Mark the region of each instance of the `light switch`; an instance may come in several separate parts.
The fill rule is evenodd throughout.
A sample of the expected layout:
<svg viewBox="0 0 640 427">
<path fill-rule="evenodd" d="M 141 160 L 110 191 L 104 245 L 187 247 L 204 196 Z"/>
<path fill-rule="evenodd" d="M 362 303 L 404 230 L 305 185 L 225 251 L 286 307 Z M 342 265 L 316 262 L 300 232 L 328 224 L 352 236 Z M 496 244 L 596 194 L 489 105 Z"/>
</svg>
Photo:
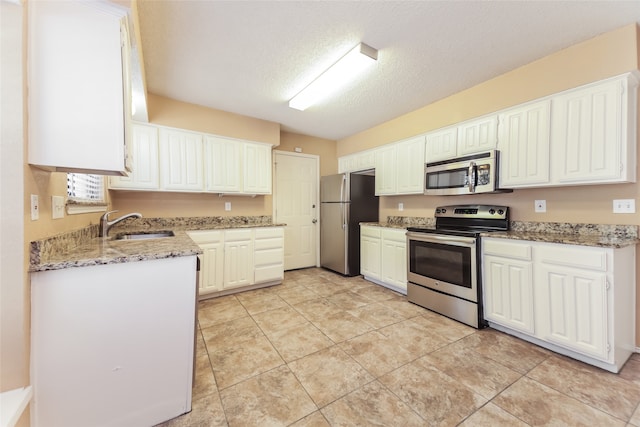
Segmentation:
<svg viewBox="0 0 640 427">
<path fill-rule="evenodd" d="M 225 202 L 225 211 L 231 211 L 231 202 Z"/>
<path fill-rule="evenodd" d="M 55 219 L 59 219 L 64 217 L 64 210 L 65 206 L 64 201 L 64 197 L 60 196 L 52 196 L 52 218 Z"/>
<path fill-rule="evenodd" d="M 398 202 L 398 211 L 403 211 L 404 209 L 404 205 L 401 201 L 399 204 Z"/>
</svg>

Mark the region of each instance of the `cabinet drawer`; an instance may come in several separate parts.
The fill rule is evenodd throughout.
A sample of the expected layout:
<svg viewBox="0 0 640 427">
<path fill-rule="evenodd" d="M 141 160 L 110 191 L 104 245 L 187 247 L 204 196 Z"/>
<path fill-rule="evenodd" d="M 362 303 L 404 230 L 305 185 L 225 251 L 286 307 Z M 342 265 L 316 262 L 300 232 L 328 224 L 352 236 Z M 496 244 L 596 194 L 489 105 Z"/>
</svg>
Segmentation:
<svg viewBox="0 0 640 427">
<path fill-rule="evenodd" d="M 271 266 L 256 268 L 254 274 L 254 283 L 257 284 L 277 280 L 282 280 L 284 276 L 283 264 Z"/>
<path fill-rule="evenodd" d="M 224 236 L 226 242 L 252 240 L 252 229 L 238 229 L 236 230 L 226 230 Z"/>
<path fill-rule="evenodd" d="M 271 227 L 267 228 L 258 228 L 254 229 L 255 233 L 255 239 L 267 239 L 272 238 L 283 237 L 284 233 L 283 228 L 279 227 Z"/>
<path fill-rule="evenodd" d="M 190 238 L 197 244 L 216 243 L 222 241 L 224 232 L 221 230 L 204 230 L 202 231 L 191 231 L 187 232 Z"/>
<path fill-rule="evenodd" d="M 255 252 L 254 261 L 256 267 L 268 265 L 279 264 L 283 264 L 284 257 L 282 248 L 276 248 L 278 249 L 261 250 Z"/>
<path fill-rule="evenodd" d="M 498 255 L 498 256 L 511 258 L 515 259 L 530 260 L 532 259 L 532 248 L 530 244 L 524 243 L 520 243 L 508 240 L 491 240 L 487 239 L 483 241 L 483 250 L 484 254 Z"/>
<path fill-rule="evenodd" d="M 376 238 L 381 238 L 382 227 L 368 226 L 361 226 L 361 236 L 371 237 Z"/>
<path fill-rule="evenodd" d="M 382 228 L 382 239 L 398 242 L 406 242 L 406 229 L 398 229 Z"/>
<path fill-rule="evenodd" d="M 541 261 L 547 264 L 551 264 L 600 271 L 607 271 L 607 250 L 594 248 L 589 248 L 572 245 L 565 245 L 548 244 L 541 245 L 536 249 L 539 251 Z"/>
<path fill-rule="evenodd" d="M 283 248 L 283 238 L 272 238 L 270 239 L 259 239 L 261 240 L 256 239 L 254 243 L 254 247 L 256 251 L 268 249 L 274 249 Z"/>
</svg>

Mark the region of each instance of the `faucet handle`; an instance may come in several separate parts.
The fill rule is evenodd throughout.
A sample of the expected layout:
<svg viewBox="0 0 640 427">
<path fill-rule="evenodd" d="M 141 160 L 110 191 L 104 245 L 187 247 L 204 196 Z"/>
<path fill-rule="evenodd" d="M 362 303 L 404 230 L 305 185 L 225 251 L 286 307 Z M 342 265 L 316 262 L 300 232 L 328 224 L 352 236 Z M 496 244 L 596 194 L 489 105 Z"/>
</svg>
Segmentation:
<svg viewBox="0 0 640 427">
<path fill-rule="evenodd" d="M 101 217 L 102 220 L 108 220 L 108 216 L 112 213 L 118 212 L 118 210 L 111 210 L 113 211 L 108 211 L 104 213 Z"/>
</svg>

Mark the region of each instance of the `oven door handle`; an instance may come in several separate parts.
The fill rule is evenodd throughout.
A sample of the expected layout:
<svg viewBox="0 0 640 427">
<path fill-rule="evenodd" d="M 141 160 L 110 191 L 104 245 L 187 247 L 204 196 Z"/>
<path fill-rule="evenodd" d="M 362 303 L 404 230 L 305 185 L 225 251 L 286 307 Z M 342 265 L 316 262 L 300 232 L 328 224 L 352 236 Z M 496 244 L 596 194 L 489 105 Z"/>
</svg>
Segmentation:
<svg viewBox="0 0 640 427">
<path fill-rule="evenodd" d="M 424 233 L 407 233 L 408 240 L 414 240 L 419 241 L 439 243 L 463 243 L 471 246 L 476 244 L 476 238 L 469 237 L 442 235 L 436 235 Z"/>
</svg>

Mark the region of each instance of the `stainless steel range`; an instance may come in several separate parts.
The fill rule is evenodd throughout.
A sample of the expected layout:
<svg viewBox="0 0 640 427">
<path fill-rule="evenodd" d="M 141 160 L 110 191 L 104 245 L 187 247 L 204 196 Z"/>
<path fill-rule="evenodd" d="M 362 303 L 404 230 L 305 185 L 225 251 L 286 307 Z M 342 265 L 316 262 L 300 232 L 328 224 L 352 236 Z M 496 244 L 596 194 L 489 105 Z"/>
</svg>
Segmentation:
<svg viewBox="0 0 640 427">
<path fill-rule="evenodd" d="M 408 301 L 449 317 L 476 328 L 481 328 L 487 326 L 483 319 L 480 250 L 480 234 L 485 232 L 509 230 L 509 208 L 504 206 L 484 205 L 455 205 L 438 207 L 435 212 L 436 223 L 435 228 L 409 227 L 407 233 L 408 253 L 408 280 L 407 293 Z"/>
</svg>

